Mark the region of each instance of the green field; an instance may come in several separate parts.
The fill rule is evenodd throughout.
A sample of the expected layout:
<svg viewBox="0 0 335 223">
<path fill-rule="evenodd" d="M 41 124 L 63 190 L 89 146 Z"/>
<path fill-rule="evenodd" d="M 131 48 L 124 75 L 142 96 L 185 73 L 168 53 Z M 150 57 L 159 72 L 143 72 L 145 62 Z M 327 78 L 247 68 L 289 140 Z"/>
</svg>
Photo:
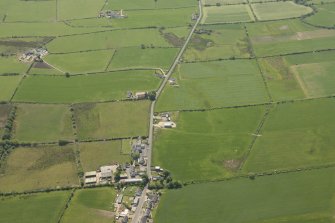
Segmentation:
<svg viewBox="0 0 335 223">
<path fill-rule="evenodd" d="M 42 146 L 34 148 L 15 148 L 6 159 L 4 164 L 1 168 L 0 183 L 0 192 L 23 191 L 27 191 L 36 189 L 51 188 L 55 188 L 59 186 L 71 186 L 79 184 L 75 160 L 75 156 L 72 147 Z"/>
<path fill-rule="evenodd" d="M 257 4 L 252 4 L 251 7 L 252 7 L 254 12 L 258 19 L 259 20 L 272 20 L 279 19 L 292 18 L 299 17 L 312 12 L 312 8 L 300 5 L 295 4 L 294 2 L 289 1 L 285 1 L 283 2 L 273 2 Z"/>
<path fill-rule="evenodd" d="M 0 90 L 1 88 L 0 95 L 0 101 L 9 101 L 12 97 L 14 93 L 22 78 L 22 76 L 16 75 L 14 76 L 0 76 Z"/>
<path fill-rule="evenodd" d="M 256 54 L 258 56 L 278 55 L 292 53 L 311 51 L 334 48 L 335 42 L 335 30 L 331 30 L 316 28 L 308 25 L 298 20 L 282 20 L 284 21 L 267 22 L 248 24 L 246 25 Z"/>
<path fill-rule="evenodd" d="M 181 112 L 176 122 L 178 127 L 174 129 L 162 129 L 155 138 L 154 151 L 154 161 L 155 165 L 159 165 L 172 172 L 173 178 L 185 181 L 217 179 L 230 176 L 239 169 L 247 152 L 248 146 L 251 142 L 254 133 L 264 113 L 264 108 L 260 106 L 247 108 L 217 110 L 206 112 Z"/>
<path fill-rule="evenodd" d="M 84 18 L 97 17 L 102 7 L 104 6 L 105 0 L 93 0 L 95 1 L 89 0 L 59 0 L 57 1 L 58 7 L 58 11 L 57 9 L 58 14 L 58 18 L 61 20 L 75 19 Z"/>
<path fill-rule="evenodd" d="M 14 133 L 14 138 L 22 142 L 57 142 L 62 139 L 65 140 L 71 140 L 74 138 L 72 130 L 71 121 L 71 115 L 69 107 L 64 105 L 56 105 L 20 104 L 17 109 L 15 122 Z"/>
<path fill-rule="evenodd" d="M 312 53 L 308 54 L 294 55 L 282 57 L 277 57 L 262 59 L 260 60 L 260 64 L 266 77 L 271 94 L 275 100 L 297 99 L 315 97 L 326 96 L 335 94 L 335 90 L 334 86 L 335 82 L 335 78 L 333 74 L 335 67 L 333 62 L 335 58 L 335 54 L 332 50 L 328 52 Z"/>
<path fill-rule="evenodd" d="M 203 4 L 208 5 L 214 5 L 219 4 L 223 5 L 228 4 L 238 4 L 247 3 L 247 0 L 204 0 L 203 3 Z"/>
<path fill-rule="evenodd" d="M 243 222 L 254 223 L 276 223 L 280 222 L 301 223 L 318 223 L 333 222 L 333 215 L 335 206 L 334 199 L 335 194 L 334 185 L 335 173 L 333 168 L 304 172 L 262 177 L 255 180 L 245 179 L 240 179 L 223 182 L 191 185 L 179 190 L 172 190 L 168 191 L 163 195 L 155 218 L 155 222 L 164 223 L 193 223 L 216 222 L 229 223 L 239 223 Z"/>
<path fill-rule="evenodd" d="M 156 1 L 156 2 L 152 0 L 139 0 L 135 1 L 129 0 L 108 0 L 108 4 L 106 5 L 104 9 L 110 9 L 115 10 L 115 9 L 119 10 L 122 9 L 127 10 L 132 9 L 152 9 L 173 8 L 179 8 L 196 6 L 198 1 L 194 0 L 182 0 L 184 1 L 176 0 L 164 0 Z"/>
<path fill-rule="evenodd" d="M 0 138 L 3 134 L 4 128 L 6 124 L 8 116 L 12 108 L 12 105 L 8 104 L 0 104 Z"/>
<path fill-rule="evenodd" d="M 161 68 L 167 70 L 170 66 L 177 55 L 179 48 L 151 48 L 149 47 L 145 49 L 141 49 L 140 47 L 130 47 L 126 48 L 118 49 L 115 53 L 108 69 L 109 70 L 124 68 Z"/>
<path fill-rule="evenodd" d="M 315 6 L 317 8 L 318 12 L 312 16 L 306 18 L 305 21 L 313 25 L 329 27 L 335 27 L 335 22 L 333 18 L 335 15 L 335 2 L 332 4 L 321 5 Z"/>
<path fill-rule="evenodd" d="M 130 158 L 129 154 L 122 154 L 122 149 L 123 143 L 127 142 L 127 140 L 116 140 L 112 141 L 102 142 L 84 143 L 80 143 L 78 146 L 80 153 L 80 158 L 83 169 L 85 172 L 95 170 L 101 166 L 113 164 L 118 163 L 122 163 L 129 162 Z"/>
<path fill-rule="evenodd" d="M 62 210 L 65 206 L 70 193 L 68 190 L 63 192 L 42 193 L 34 194 L 3 197 L 0 198 L 0 216 L 1 214 L 0 223 L 29 223 L 33 222 L 36 223 L 57 222 L 61 214 Z"/>
<path fill-rule="evenodd" d="M 149 109 L 150 101 L 139 101 L 137 102 L 117 102 L 109 103 L 87 104 L 79 104 L 74 106 L 74 109 L 78 132 L 79 139 L 106 139 L 124 137 L 141 136 L 145 136 L 148 134 L 149 122 Z"/>
<path fill-rule="evenodd" d="M 230 5 L 228 6 L 222 6 L 218 7 L 214 6 L 210 7 L 204 7 L 203 10 L 203 17 L 201 21 L 202 24 L 222 23 L 241 22 L 254 21 L 253 16 L 249 6 L 247 5 Z"/>
<path fill-rule="evenodd" d="M 0 57 L 0 74 L 11 74 L 16 73 L 21 74 L 25 73 L 28 69 L 30 64 L 23 63 L 18 60 L 18 58 L 17 58 L 13 56 L 9 57 Z"/>
<path fill-rule="evenodd" d="M 194 34 L 188 47 L 187 51 L 184 53 L 183 58 L 184 61 L 202 61 L 220 59 L 225 59 L 235 57 L 251 57 L 248 48 L 248 42 L 246 36 L 245 31 L 242 25 L 207 25 L 205 26 L 201 26 L 197 29 L 201 30 L 205 30 L 211 33 L 199 34 Z"/>
<path fill-rule="evenodd" d="M 99 74 L 75 76 L 68 78 L 64 76 L 30 76 L 25 78 L 17 92 L 14 99 L 16 101 L 42 102 L 49 103 L 53 102 L 58 103 L 89 102 L 96 101 L 103 101 L 115 99 L 121 99 L 126 98 L 127 91 L 148 91 L 157 89 L 161 79 L 153 76 L 154 72 L 153 70 L 146 71 L 136 70 L 126 71 L 110 72 Z"/>
<path fill-rule="evenodd" d="M 266 91 L 255 60 L 243 60 L 243 62 L 236 60 L 230 60 L 226 61 L 221 61 L 183 64 L 178 67 L 176 72 L 173 77 L 176 78 L 178 86 L 167 85 L 157 103 L 157 111 L 164 111 L 188 109 L 210 108 L 217 107 L 243 105 L 250 104 L 263 103 L 268 101 Z"/>
<path fill-rule="evenodd" d="M 258 138 L 244 167 L 244 171 L 251 172 L 259 172 L 278 169 L 289 169 L 310 166 L 324 165 L 335 161 L 334 157 L 335 153 L 333 146 L 335 142 L 333 135 L 335 128 L 335 119 L 332 111 L 335 109 L 335 101 L 332 99 L 323 99 L 300 102 L 276 105 L 264 125 L 261 134 L 262 136 Z"/>
<path fill-rule="evenodd" d="M 114 207 L 114 203 L 116 196 L 116 192 L 113 188 L 106 187 L 100 188 L 80 190 L 76 191 L 71 203 L 64 216 L 61 222 L 68 223 L 108 223 L 113 222 L 114 218 L 114 213 L 113 211 Z"/>
</svg>

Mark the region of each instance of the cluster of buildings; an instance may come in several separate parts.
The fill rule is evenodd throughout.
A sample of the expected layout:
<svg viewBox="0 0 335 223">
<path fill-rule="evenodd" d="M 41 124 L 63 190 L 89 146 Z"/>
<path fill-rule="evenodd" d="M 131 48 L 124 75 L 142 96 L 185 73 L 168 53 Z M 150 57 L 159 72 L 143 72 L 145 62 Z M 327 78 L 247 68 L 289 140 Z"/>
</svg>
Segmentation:
<svg viewBox="0 0 335 223">
<path fill-rule="evenodd" d="M 141 100 L 146 99 L 148 94 L 147 92 L 138 92 L 134 93 L 130 91 L 127 92 L 127 97 L 128 99 Z"/>
<path fill-rule="evenodd" d="M 111 10 L 101 11 L 98 16 L 98 18 L 102 18 L 115 19 L 121 19 L 129 17 L 125 14 L 124 14 L 122 9 L 119 11 L 115 11 Z"/>
<path fill-rule="evenodd" d="M 27 51 L 22 54 L 19 58 L 20 61 L 26 63 L 30 63 L 36 61 L 41 61 L 43 57 L 47 55 L 48 53 L 49 52 L 45 49 L 41 48 L 36 48 L 38 49 L 32 49 Z"/>
<path fill-rule="evenodd" d="M 89 186 L 92 185 L 100 185 L 107 184 L 113 182 L 114 182 L 114 175 L 116 172 L 119 165 L 109 165 L 107 166 L 101 166 L 98 170 L 94 171 L 85 172 L 84 177 L 84 181 L 85 185 Z"/>
<path fill-rule="evenodd" d="M 160 128 L 176 128 L 176 123 L 172 121 L 171 117 L 169 113 L 163 113 L 161 114 L 157 115 L 159 116 L 154 116 L 154 119 L 156 124 L 153 126 Z"/>
<path fill-rule="evenodd" d="M 150 192 L 147 194 L 146 201 L 145 209 L 143 210 L 144 212 L 141 219 L 140 218 L 140 223 L 145 223 L 150 222 L 148 223 L 153 223 L 153 221 L 151 213 L 153 208 L 156 207 L 159 201 L 159 195 L 156 193 Z"/>
</svg>

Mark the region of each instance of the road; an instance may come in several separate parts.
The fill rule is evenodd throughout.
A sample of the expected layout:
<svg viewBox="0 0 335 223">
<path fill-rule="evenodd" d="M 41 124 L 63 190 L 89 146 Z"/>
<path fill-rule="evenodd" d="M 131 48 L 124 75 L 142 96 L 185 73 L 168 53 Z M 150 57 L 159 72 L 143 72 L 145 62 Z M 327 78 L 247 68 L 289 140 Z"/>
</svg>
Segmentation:
<svg viewBox="0 0 335 223">
<path fill-rule="evenodd" d="M 199 3 L 199 16 L 197 20 L 187 38 L 185 42 L 174 61 L 174 62 L 167 73 L 164 79 L 159 88 L 156 92 L 156 100 L 160 95 L 166 85 L 172 74 L 179 62 L 196 28 L 200 22 L 202 17 L 202 4 L 200 0 Z M 153 101 L 150 108 L 150 116 L 149 135 L 148 144 L 149 144 L 147 148 L 148 151 L 147 156 L 148 154 L 147 163 L 147 174 L 149 178 L 150 180 L 152 176 L 151 173 L 151 167 L 152 151 L 154 127 L 153 128 L 154 122 L 153 118 L 154 116 L 154 110 L 156 102 L 157 101 Z M 145 201 L 145 195 L 147 187 L 143 190 L 142 195 L 132 221 L 132 223 L 138 223 L 141 217 L 141 216 L 143 205 Z"/>
</svg>

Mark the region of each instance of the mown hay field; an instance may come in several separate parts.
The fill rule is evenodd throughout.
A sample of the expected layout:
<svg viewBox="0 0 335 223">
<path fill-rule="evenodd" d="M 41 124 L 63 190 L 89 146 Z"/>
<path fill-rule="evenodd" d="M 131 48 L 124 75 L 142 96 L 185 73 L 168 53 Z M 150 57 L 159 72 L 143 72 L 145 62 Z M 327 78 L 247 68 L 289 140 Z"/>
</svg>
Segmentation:
<svg viewBox="0 0 335 223">
<path fill-rule="evenodd" d="M 171 171 L 173 178 L 184 181 L 201 180 L 209 180 L 218 179 L 232 175 L 239 170 L 240 165 L 242 164 L 250 143 L 261 119 L 264 114 L 264 108 L 261 106 L 233 109 L 224 109 L 202 112 L 180 112 L 176 121 L 178 127 L 174 129 L 161 129 L 155 137 L 154 151 L 153 156 L 155 165 L 159 165 Z"/>
<path fill-rule="evenodd" d="M 271 223 L 280 222 L 305 222 L 312 223 L 333 222 L 333 212 L 335 205 L 333 199 L 335 193 L 334 186 L 334 168 L 325 169 L 261 177 L 251 180 L 246 178 L 228 181 L 212 183 L 190 185 L 179 190 L 169 190 L 163 195 L 155 218 L 155 222 L 164 223 L 191 223 L 214 222 L 220 221 L 221 222 L 233 223 L 248 222 L 252 223 L 267 222 Z"/>
<path fill-rule="evenodd" d="M 241 22 L 253 21 L 254 19 L 251 11 L 250 6 L 242 4 L 244 5 L 239 5 L 219 6 L 221 7 L 214 6 L 208 7 L 204 7 L 203 17 L 201 21 L 202 24 L 222 23 Z"/>
<path fill-rule="evenodd" d="M 28 148 L 15 148 L 6 159 L 1 167 L 0 186 L 0 191 L 5 192 L 18 191 L 16 192 L 29 191 L 39 189 L 53 188 L 65 186 L 75 186 L 79 184 L 79 178 L 78 178 L 75 160 L 75 155 L 72 147 L 70 146 L 63 147 L 53 146 L 38 146 L 40 147 Z"/>
<path fill-rule="evenodd" d="M 85 140 L 92 139 L 100 139 L 121 138 L 136 136 L 148 136 L 149 120 L 149 109 L 150 101 L 139 101 L 137 102 L 123 102 L 88 104 L 78 104 L 74 106 L 74 110 L 78 134 L 79 139 Z"/>
</svg>

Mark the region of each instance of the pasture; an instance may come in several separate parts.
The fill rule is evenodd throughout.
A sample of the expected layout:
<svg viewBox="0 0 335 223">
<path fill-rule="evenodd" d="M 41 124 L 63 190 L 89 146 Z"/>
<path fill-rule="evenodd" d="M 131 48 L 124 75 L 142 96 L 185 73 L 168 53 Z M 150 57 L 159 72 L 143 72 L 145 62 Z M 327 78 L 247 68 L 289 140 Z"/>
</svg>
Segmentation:
<svg viewBox="0 0 335 223">
<path fill-rule="evenodd" d="M 285 1 L 281 2 L 272 2 L 257 4 L 250 4 L 253 9 L 258 20 L 272 20 L 289 18 L 293 18 L 300 17 L 313 11 L 312 8 L 301 5 L 295 4 L 294 2 L 290 1 Z"/>
<path fill-rule="evenodd" d="M 68 223 L 78 222 L 83 223 L 106 223 L 113 222 L 114 218 L 114 214 L 113 211 L 114 207 L 114 203 L 116 196 L 116 192 L 113 188 L 107 187 L 90 189 L 81 190 L 77 190 L 73 198 L 69 207 L 66 211 L 64 216 L 61 222 Z"/>
<path fill-rule="evenodd" d="M 58 192 L 42 193 L 23 195 L 3 197 L 0 198 L 0 216 L 1 214 L 0 223 L 28 223 L 32 222 L 37 223 L 56 222 L 59 220 L 62 210 L 65 206 L 68 198 L 70 195 L 70 191 L 61 191 L 63 192 Z"/>
<path fill-rule="evenodd" d="M 149 109 L 150 101 L 138 101 L 136 102 L 117 102 L 109 103 L 87 104 L 78 104 L 74 106 L 75 117 L 78 130 L 78 137 L 83 140 L 92 139 L 105 139 L 138 136 L 147 136 L 149 125 Z"/>
<path fill-rule="evenodd" d="M 52 146 L 38 146 L 40 147 L 26 148 L 15 148 L 6 159 L 3 166 L 2 165 L 0 180 L 0 192 L 7 192 L 15 191 L 19 192 L 39 189 L 54 188 L 61 186 L 69 186 L 78 185 L 79 183 L 75 161 L 75 155 L 71 146 L 62 147 Z"/>
<path fill-rule="evenodd" d="M 299 223 L 297 222 L 312 223 L 333 222 L 333 212 L 335 205 L 333 201 L 335 193 L 334 186 L 334 168 L 262 177 L 251 180 L 246 178 L 228 181 L 212 183 L 190 185 L 179 190 L 169 190 L 162 196 L 154 222 L 165 223 L 190 223 L 217 222 L 232 223 L 248 222 L 253 223 L 265 222 L 269 223 L 282 222 Z"/>
<path fill-rule="evenodd" d="M 8 104 L 0 104 L 0 139 L 3 134 L 4 130 L 7 120 L 9 114 L 10 114 L 12 107 L 12 105 Z"/>
<path fill-rule="evenodd" d="M 78 148 L 80 152 L 80 158 L 83 169 L 85 172 L 95 170 L 104 165 L 108 165 L 118 163 L 124 163 L 130 161 L 129 154 L 122 154 L 122 146 L 128 146 L 123 144 L 127 142 L 127 140 L 112 140 L 114 141 L 98 142 L 86 143 L 82 143 L 78 144 Z"/>
<path fill-rule="evenodd" d="M 126 98 L 127 91 L 150 91 L 157 88 L 161 80 L 153 75 L 155 71 L 151 70 L 134 70 L 130 71 L 124 71 L 110 72 L 88 75 L 72 76 L 68 78 L 64 76 L 30 76 L 24 79 L 14 98 L 15 101 L 21 101 L 52 103 L 63 103 L 86 102 L 122 99 Z"/>
<path fill-rule="evenodd" d="M 319 5 L 315 6 L 317 9 L 317 13 L 312 16 L 306 18 L 305 21 L 313 25 L 319 26 L 330 27 L 335 27 L 335 22 L 333 18 L 335 14 L 335 2 L 332 3 L 334 4 Z"/>
<path fill-rule="evenodd" d="M 240 167 L 247 152 L 248 146 L 251 142 L 254 133 L 264 113 L 264 108 L 261 106 L 233 109 L 225 109 L 202 112 L 180 112 L 176 121 L 178 127 L 174 129 L 161 129 L 155 137 L 153 156 L 154 165 L 159 165 L 170 171 L 174 179 L 185 181 L 200 180 L 209 180 L 218 179 L 233 175 Z"/>
<path fill-rule="evenodd" d="M 194 0 L 185 0 L 181 1 L 177 0 L 162 0 L 158 1 L 146 0 L 139 0 L 135 1 L 129 0 L 108 0 L 108 2 L 104 8 L 104 10 L 109 9 L 113 10 L 118 9 L 118 10 L 122 9 L 126 10 L 145 9 L 153 9 L 174 8 L 180 8 L 196 6 L 198 1 Z"/>
<path fill-rule="evenodd" d="M 97 17 L 98 16 L 101 9 L 104 5 L 105 4 L 105 0 L 93 0 L 95 1 L 87 0 L 58 0 L 57 3 L 58 11 L 57 9 L 59 21 L 60 20 L 67 20 L 85 18 Z"/>
<path fill-rule="evenodd" d="M 74 138 L 72 129 L 70 108 L 64 105 L 30 104 L 20 104 L 17 109 L 15 122 L 14 127 L 14 138 L 19 141 L 24 142 L 58 142 L 58 140 L 73 140 Z"/>
<path fill-rule="evenodd" d="M 203 17 L 201 21 L 202 24 L 224 23 L 225 23 L 253 21 L 254 19 L 251 11 L 249 6 L 244 4 L 242 5 L 232 5 L 224 6 L 216 7 L 218 6 L 204 7 L 203 10 Z"/>
<path fill-rule="evenodd" d="M 247 0 L 204 0 L 203 3 L 205 5 L 214 5 L 219 4 L 224 5 L 229 4 L 227 5 L 232 4 L 240 4 L 247 3 Z"/>
<path fill-rule="evenodd" d="M 333 146 L 335 142 L 333 135 L 335 128 L 335 118 L 332 111 L 335 109 L 335 100 L 332 98 L 328 99 L 309 100 L 300 102 L 281 104 L 276 105 L 269 115 L 268 119 L 265 123 L 261 132 L 261 137 L 258 137 L 254 145 L 243 169 L 246 172 L 259 172 L 271 170 L 292 169 L 304 167 L 324 165 L 335 162 L 334 156 L 335 154 Z"/>
<path fill-rule="evenodd" d="M 182 64 L 177 68 L 173 77 L 176 78 L 177 86 L 171 85 L 167 85 L 162 94 L 158 100 L 156 110 L 159 111 L 165 111 L 189 109 L 196 109 L 211 108 L 252 104 L 264 103 L 268 101 L 267 95 L 263 81 L 256 63 L 254 60 L 243 60 L 243 62 L 236 60 L 229 60 L 225 61 L 206 62 L 196 63 Z"/>
<path fill-rule="evenodd" d="M 189 45 L 186 51 L 183 56 L 183 61 L 201 61 L 221 59 L 225 59 L 235 57 L 239 58 L 244 57 L 250 57 L 250 53 L 248 49 L 248 43 L 245 31 L 242 25 L 206 25 L 204 26 L 200 26 L 198 30 L 206 30 L 208 33 L 198 34 L 194 34 Z"/>
<path fill-rule="evenodd" d="M 335 44 L 335 30 L 331 30 L 316 28 L 308 25 L 298 20 L 282 20 L 284 21 L 267 22 L 250 24 L 246 24 L 256 56 L 260 56 L 281 55 L 286 54 L 328 49 L 333 49 Z"/>
<path fill-rule="evenodd" d="M 38 63 L 38 62 L 33 65 L 33 67 L 29 70 L 29 74 L 32 75 L 63 75 L 65 74 L 60 71 L 55 69 L 44 63 Z"/>
<path fill-rule="evenodd" d="M 335 54 L 332 50 L 328 52 L 324 52 L 295 55 L 262 59 L 260 61 L 264 73 L 266 77 L 271 94 L 275 100 L 297 99 L 306 98 L 326 96 L 335 94 L 335 79 L 333 73 L 332 73 L 335 68 L 334 64 Z"/>
<path fill-rule="evenodd" d="M 16 75 L 14 76 L 0 76 L 0 90 L 1 88 L 0 95 L 0 101 L 9 101 L 12 97 L 22 78 L 22 76 Z"/>
<path fill-rule="evenodd" d="M 21 74 L 25 73 L 28 69 L 30 64 L 23 63 L 19 61 L 17 57 L 13 56 L 8 56 L 10 57 L 0 57 L 0 74 Z"/>
</svg>

